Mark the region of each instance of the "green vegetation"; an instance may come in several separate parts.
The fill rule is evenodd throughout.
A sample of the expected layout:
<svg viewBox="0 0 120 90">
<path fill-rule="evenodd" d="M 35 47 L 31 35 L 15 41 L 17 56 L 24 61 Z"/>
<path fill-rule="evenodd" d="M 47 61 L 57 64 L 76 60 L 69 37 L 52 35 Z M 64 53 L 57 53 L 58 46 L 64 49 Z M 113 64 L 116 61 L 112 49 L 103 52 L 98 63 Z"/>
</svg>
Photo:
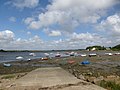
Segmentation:
<svg viewBox="0 0 120 90">
<path fill-rule="evenodd" d="M 105 50 L 107 49 L 103 46 L 89 46 L 91 47 L 87 47 L 86 50 L 92 50 L 94 48 L 97 50 Z"/>
<path fill-rule="evenodd" d="M 29 72 L 39 67 L 27 66 L 17 66 L 5 67 L 2 65 L 0 65 L 0 75 L 9 74 L 19 73 L 24 72 Z"/>
<path fill-rule="evenodd" d="M 115 81 L 108 81 L 108 82 L 103 80 L 103 81 L 100 82 L 100 86 L 107 89 L 108 90 L 120 90 L 120 85 L 115 83 Z"/>
<path fill-rule="evenodd" d="M 112 50 L 120 50 L 120 44 L 118 45 L 117 45 L 113 47 L 112 46 Z"/>
<path fill-rule="evenodd" d="M 1 49 L 0 52 L 7 52 L 5 50 Z"/>
<path fill-rule="evenodd" d="M 1 78 L 2 79 L 8 79 L 15 78 L 15 75 L 11 74 L 10 75 L 6 75 Z"/>
</svg>

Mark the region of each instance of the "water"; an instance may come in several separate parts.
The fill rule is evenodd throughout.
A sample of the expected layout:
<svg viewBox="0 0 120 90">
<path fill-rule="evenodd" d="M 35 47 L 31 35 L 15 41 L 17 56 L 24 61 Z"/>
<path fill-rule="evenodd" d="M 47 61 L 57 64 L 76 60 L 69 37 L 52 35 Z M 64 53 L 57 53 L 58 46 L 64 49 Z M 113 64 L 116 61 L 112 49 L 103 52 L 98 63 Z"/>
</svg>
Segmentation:
<svg viewBox="0 0 120 90">
<path fill-rule="evenodd" d="M 21 60 L 35 59 L 45 57 L 45 54 L 42 52 L 0 52 L 0 62 L 5 62 L 12 61 L 16 61 L 17 60 L 16 57 L 20 56 L 24 58 Z M 48 53 L 50 57 L 55 57 L 55 56 L 57 52 L 45 52 Z M 64 52 L 59 53 L 63 56 L 65 56 L 64 53 Z M 34 53 L 35 55 L 36 56 L 29 55 L 30 53 Z"/>
<path fill-rule="evenodd" d="M 45 57 L 45 56 L 44 52 L 6 52 L 0 52 L 0 62 L 5 62 L 12 61 L 16 61 L 16 57 L 20 56 L 24 58 L 23 60 L 34 59 Z M 103 55 L 107 52 L 103 51 L 101 52 L 97 51 L 93 52 L 88 51 L 90 52 L 86 51 L 80 51 L 79 54 L 87 54 L 87 55 L 91 53 L 96 53 L 100 55 Z M 50 57 L 55 57 L 55 56 L 57 52 L 45 52 L 46 53 L 50 54 Z M 60 53 L 62 57 L 66 56 L 65 53 L 66 52 L 60 52 Z M 29 54 L 31 53 L 35 53 L 35 56 L 30 56 Z"/>
<path fill-rule="evenodd" d="M 15 60 L 17 59 L 15 58 L 19 56 L 23 57 L 23 60 L 34 59 L 40 58 L 45 56 L 44 53 L 38 52 L 33 52 L 31 53 L 35 53 L 35 56 L 31 56 L 29 55 L 31 52 L 0 52 L 0 62 L 16 61 Z"/>
</svg>

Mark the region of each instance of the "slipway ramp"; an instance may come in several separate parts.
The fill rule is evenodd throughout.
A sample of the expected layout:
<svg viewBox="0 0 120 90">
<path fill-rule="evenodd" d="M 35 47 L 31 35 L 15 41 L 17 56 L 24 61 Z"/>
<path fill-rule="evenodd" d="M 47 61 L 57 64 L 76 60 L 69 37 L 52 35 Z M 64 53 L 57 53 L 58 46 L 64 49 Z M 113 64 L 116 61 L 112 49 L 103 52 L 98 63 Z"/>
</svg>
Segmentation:
<svg viewBox="0 0 120 90">
<path fill-rule="evenodd" d="M 34 70 L 21 78 L 15 81 L 15 82 L 13 86 L 14 87 L 10 87 L 9 90 L 106 90 L 104 89 L 103 88 L 92 84 L 79 79 L 78 79 L 71 74 L 66 71 L 63 69 L 59 67 L 50 67 L 48 68 L 41 68 Z"/>
</svg>

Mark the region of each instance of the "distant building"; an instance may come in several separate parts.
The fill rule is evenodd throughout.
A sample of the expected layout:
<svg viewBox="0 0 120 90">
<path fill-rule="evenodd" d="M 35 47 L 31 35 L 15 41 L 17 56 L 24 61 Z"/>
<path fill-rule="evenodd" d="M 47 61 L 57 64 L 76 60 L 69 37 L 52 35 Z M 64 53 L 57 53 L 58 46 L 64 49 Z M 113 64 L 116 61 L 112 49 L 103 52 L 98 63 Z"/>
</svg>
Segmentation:
<svg viewBox="0 0 120 90">
<path fill-rule="evenodd" d="M 111 50 L 111 48 L 110 47 L 106 47 L 106 50 Z"/>
<path fill-rule="evenodd" d="M 96 49 L 94 46 L 91 50 L 91 51 L 95 51 Z"/>
<path fill-rule="evenodd" d="M 87 49 L 87 51 L 95 51 L 97 49 L 94 47 L 92 48 Z"/>
<path fill-rule="evenodd" d="M 87 51 L 92 51 L 101 50 L 105 50 L 107 49 L 103 46 L 104 47 L 100 46 L 91 46 L 86 48 Z"/>
</svg>

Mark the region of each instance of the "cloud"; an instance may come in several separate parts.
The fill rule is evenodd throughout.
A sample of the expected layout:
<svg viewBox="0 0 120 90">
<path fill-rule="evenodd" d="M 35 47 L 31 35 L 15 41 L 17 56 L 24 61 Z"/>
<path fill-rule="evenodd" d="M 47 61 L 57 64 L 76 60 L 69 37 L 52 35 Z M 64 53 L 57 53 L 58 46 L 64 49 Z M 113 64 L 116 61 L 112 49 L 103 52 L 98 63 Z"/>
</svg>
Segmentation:
<svg viewBox="0 0 120 90">
<path fill-rule="evenodd" d="M 113 46 L 119 44 L 120 42 L 120 13 L 116 13 L 116 14 L 109 16 L 104 20 L 103 20 L 98 24 L 96 26 L 96 30 L 98 30 L 98 33 L 102 35 L 102 37 L 107 38 L 107 43 L 108 41 L 109 45 Z"/>
<path fill-rule="evenodd" d="M 27 8 L 33 8 L 37 6 L 38 6 L 39 2 L 39 0 L 12 0 L 6 3 L 8 4 L 12 4 L 12 6 L 22 9 Z"/>
<path fill-rule="evenodd" d="M 48 41 L 41 39 L 40 36 L 38 36 L 36 35 L 28 39 L 26 39 L 16 38 L 14 33 L 12 31 L 8 30 L 5 30 L 0 32 L 0 47 L 3 49 L 20 50 L 54 50 L 61 49 L 59 50 L 64 49 L 75 49 L 86 48 L 88 46 L 96 45 L 109 46 L 114 45 L 120 43 L 120 38 L 118 38 L 113 42 L 112 43 L 113 39 L 104 37 L 101 36 L 103 35 L 99 35 L 95 33 L 75 33 L 75 32 L 68 37 L 64 39 L 61 39 Z"/>
<path fill-rule="evenodd" d="M 45 31 L 44 32 L 49 36 L 56 37 L 57 36 L 61 36 L 63 34 L 58 30 L 51 30 L 47 28 L 43 30 Z"/>
<path fill-rule="evenodd" d="M 11 17 L 10 16 L 9 21 L 14 22 L 16 22 L 16 18 L 15 17 Z"/>
<path fill-rule="evenodd" d="M 107 32 L 105 33 L 112 36 L 116 36 L 116 37 L 120 35 L 120 14 L 115 14 L 111 16 L 108 16 L 106 20 L 101 21 L 101 23 L 99 23 L 99 25 L 97 27 L 98 30 L 103 32 Z"/>
<path fill-rule="evenodd" d="M 108 38 L 102 38 L 101 35 L 99 35 L 95 33 L 80 33 L 78 34 L 74 32 L 75 33 L 71 34 L 72 35 L 65 39 L 54 40 L 51 42 L 49 42 L 50 47 L 53 49 L 80 49 L 88 47 L 86 46 L 99 45 L 105 45 L 105 46 L 110 44 L 107 39 Z"/>
<path fill-rule="evenodd" d="M 36 29 L 41 30 L 49 36 L 60 36 L 63 38 L 58 37 L 60 38 L 57 40 L 46 41 L 39 36 L 35 35 L 34 37 L 30 37 L 33 35 L 30 35 L 32 32 L 28 32 L 26 33 L 31 36 L 29 37 L 31 38 L 27 39 L 16 38 L 14 33 L 12 31 L 8 30 L 7 30 L 0 32 L 0 43 L 2 43 L 0 47 L 7 49 L 37 49 L 41 50 L 62 49 L 70 49 L 85 48 L 88 46 L 97 45 L 112 46 L 120 43 L 120 14 L 116 13 L 115 15 L 109 16 L 107 10 L 112 8 L 115 5 L 120 2 L 119 0 L 74 0 L 50 0 L 51 2 L 45 9 L 44 13 L 38 12 L 40 13 L 36 16 L 32 16 L 26 18 L 22 21 L 27 25 L 28 29 Z M 9 3 L 16 7 L 21 9 L 28 8 L 33 8 L 38 6 L 39 2 L 39 0 L 13 0 Z M 98 31 L 94 31 L 94 33 L 92 33 L 84 31 L 84 27 L 82 27 L 83 31 L 78 31 L 78 29 L 80 30 L 81 25 L 97 25 L 97 29 L 99 29 Z M 105 20 L 101 20 L 107 16 L 108 16 Z M 98 25 L 98 19 L 100 23 Z M 83 33 L 77 33 L 79 32 L 85 32 Z M 12 21 L 14 21 L 13 18 Z"/>
<path fill-rule="evenodd" d="M 5 47 L 6 46 L 14 40 L 14 33 L 13 32 L 9 30 L 4 30 L 6 31 L 0 31 L 0 44 L 1 42 L 0 47 Z"/>
<path fill-rule="evenodd" d="M 81 25 L 81 23 L 97 23 L 97 22 L 105 13 L 107 9 L 108 8 L 118 3 L 118 0 L 100 0 L 102 1 L 96 0 L 75 0 L 77 1 L 69 0 L 52 0 L 51 4 L 46 7 L 47 11 L 44 13 L 40 13 L 36 19 L 33 18 L 34 20 L 28 24 L 27 24 L 30 29 L 38 29 L 43 28 L 50 27 L 54 25 L 58 25 L 61 29 L 62 30 L 66 30 L 68 32 L 75 30 L 75 28 Z"/>
<path fill-rule="evenodd" d="M 23 19 L 23 22 L 28 25 L 29 24 L 33 21 L 34 21 L 34 18 L 30 17 L 25 18 L 27 19 Z"/>
<path fill-rule="evenodd" d="M 27 34 L 30 35 L 31 35 L 31 32 L 28 31 Z"/>
<path fill-rule="evenodd" d="M 59 31 L 51 31 L 49 34 L 49 36 L 61 36 L 61 32 Z"/>
</svg>

